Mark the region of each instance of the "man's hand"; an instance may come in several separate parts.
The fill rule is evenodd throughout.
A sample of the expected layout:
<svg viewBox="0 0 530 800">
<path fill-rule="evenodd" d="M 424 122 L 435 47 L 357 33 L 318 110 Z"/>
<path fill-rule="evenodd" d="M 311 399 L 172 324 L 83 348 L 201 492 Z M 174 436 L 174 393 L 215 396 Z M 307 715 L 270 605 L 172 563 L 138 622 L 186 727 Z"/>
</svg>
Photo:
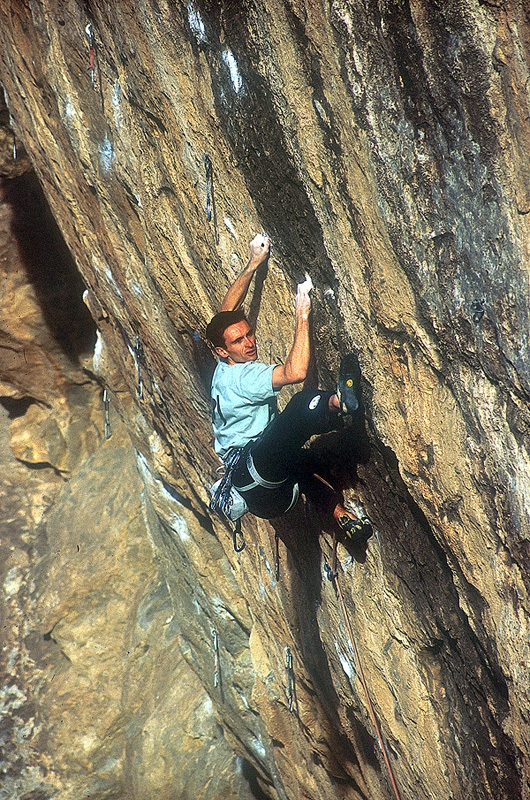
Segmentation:
<svg viewBox="0 0 530 800">
<path fill-rule="evenodd" d="M 265 261 L 269 254 L 271 239 L 265 234 L 257 234 L 251 242 L 250 247 L 251 254 L 250 259 L 252 266 L 258 266 Z"/>
<path fill-rule="evenodd" d="M 267 258 L 269 254 L 271 241 L 267 235 L 258 233 L 250 243 L 250 260 L 245 268 L 229 289 L 223 300 L 220 311 L 231 311 L 240 308 L 247 295 L 250 284 L 258 268 Z"/>
<path fill-rule="evenodd" d="M 304 282 L 297 285 L 296 304 L 296 313 L 301 315 L 306 320 L 309 316 L 311 305 L 311 301 L 308 293 L 314 288 L 310 277 L 306 272 L 306 279 Z"/>
</svg>

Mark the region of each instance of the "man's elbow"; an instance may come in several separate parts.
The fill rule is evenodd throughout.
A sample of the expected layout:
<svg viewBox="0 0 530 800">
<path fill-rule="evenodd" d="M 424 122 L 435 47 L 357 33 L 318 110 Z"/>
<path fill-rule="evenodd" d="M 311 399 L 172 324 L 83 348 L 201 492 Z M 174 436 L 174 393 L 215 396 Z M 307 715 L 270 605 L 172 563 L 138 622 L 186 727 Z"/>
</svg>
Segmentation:
<svg viewBox="0 0 530 800">
<path fill-rule="evenodd" d="M 307 377 L 307 372 L 308 372 L 307 368 L 302 367 L 293 368 L 289 373 L 290 382 L 293 384 L 304 382 Z"/>
<path fill-rule="evenodd" d="M 293 368 L 289 365 L 279 365 L 273 370 L 272 381 L 273 389 L 277 390 L 285 386 L 291 385 L 303 382 L 307 376 L 308 368 Z"/>
</svg>

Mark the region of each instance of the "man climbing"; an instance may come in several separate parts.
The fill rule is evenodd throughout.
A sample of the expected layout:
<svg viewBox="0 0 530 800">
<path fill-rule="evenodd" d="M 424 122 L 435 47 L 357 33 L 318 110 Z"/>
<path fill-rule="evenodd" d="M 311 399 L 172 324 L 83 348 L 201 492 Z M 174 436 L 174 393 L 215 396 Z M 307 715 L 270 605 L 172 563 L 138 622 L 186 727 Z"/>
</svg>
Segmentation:
<svg viewBox="0 0 530 800">
<path fill-rule="evenodd" d="M 224 297 L 220 311 L 207 326 L 206 333 L 219 358 L 212 382 L 213 423 L 216 452 L 231 469 L 231 482 L 246 502 L 249 511 L 259 517 L 270 519 L 284 514 L 294 506 L 301 492 L 311 501 L 323 508 L 327 507 L 346 536 L 355 541 L 367 540 L 372 534 L 371 523 L 365 518 L 360 520 L 344 506 L 342 496 L 314 471 L 310 452 L 302 447 L 311 436 L 335 430 L 339 413 L 354 414 L 358 411 L 359 374 L 356 359 L 350 356 L 342 360 L 336 392 L 305 389 L 295 394 L 280 415 L 276 409 L 276 397 L 281 387 L 303 382 L 307 375 L 310 359 L 310 291 L 313 287 L 309 278 L 297 286 L 294 342 L 284 364 L 268 365 L 258 361 L 255 334 L 242 310 L 253 276 L 269 256 L 270 240 L 266 235 L 257 235 L 250 244 L 250 260 Z"/>
</svg>

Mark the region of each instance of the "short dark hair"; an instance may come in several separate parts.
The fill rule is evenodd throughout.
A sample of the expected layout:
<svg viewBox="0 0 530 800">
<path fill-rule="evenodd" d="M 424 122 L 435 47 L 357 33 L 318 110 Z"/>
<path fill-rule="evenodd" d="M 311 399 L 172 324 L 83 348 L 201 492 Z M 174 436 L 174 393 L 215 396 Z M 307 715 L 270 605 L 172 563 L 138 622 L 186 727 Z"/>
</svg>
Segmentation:
<svg viewBox="0 0 530 800">
<path fill-rule="evenodd" d="M 225 348 L 226 344 L 224 337 L 225 330 L 232 325 L 236 324 L 243 321 L 247 321 L 245 313 L 242 308 L 231 311 L 222 311 L 214 316 L 206 328 L 206 335 L 208 339 L 215 348 L 220 347 Z"/>
</svg>

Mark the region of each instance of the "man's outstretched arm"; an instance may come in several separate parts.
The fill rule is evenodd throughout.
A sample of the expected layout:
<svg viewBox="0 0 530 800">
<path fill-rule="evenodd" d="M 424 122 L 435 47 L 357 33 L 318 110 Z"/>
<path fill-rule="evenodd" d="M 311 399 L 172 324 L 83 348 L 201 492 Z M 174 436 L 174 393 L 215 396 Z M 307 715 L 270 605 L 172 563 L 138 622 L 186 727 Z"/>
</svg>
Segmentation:
<svg viewBox="0 0 530 800">
<path fill-rule="evenodd" d="M 264 235 L 258 234 L 254 238 L 250 244 L 251 253 L 249 262 L 246 267 L 229 289 L 222 302 L 220 311 L 231 311 L 239 309 L 245 300 L 251 282 L 257 269 L 267 258 L 269 254 L 270 244 L 270 238 Z"/>
<path fill-rule="evenodd" d="M 276 366 L 272 374 L 272 385 L 274 389 L 279 389 L 284 386 L 299 383 L 305 380 L 310 362 L 310 334 L 309 317 L 311 306 L 309 293 L 313 286 L 310 278 L 306 275 L 306 281 L 298 285 L 296 299 L 296 313 L 295 332 L 293 344 L 284 364 Z"/>
</svg>

